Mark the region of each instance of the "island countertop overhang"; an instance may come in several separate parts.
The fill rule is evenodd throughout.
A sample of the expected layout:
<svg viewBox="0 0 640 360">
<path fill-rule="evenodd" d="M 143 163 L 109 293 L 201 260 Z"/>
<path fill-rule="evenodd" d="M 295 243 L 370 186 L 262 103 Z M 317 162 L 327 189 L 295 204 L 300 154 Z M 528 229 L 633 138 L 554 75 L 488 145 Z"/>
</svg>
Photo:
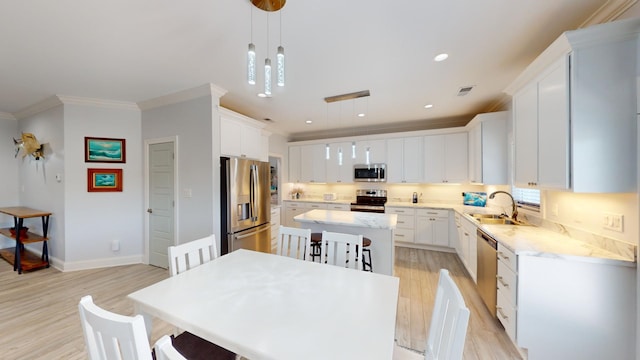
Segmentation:
<svg viewBox="0 0 640 360">
<path fill-rule="evenodd" d="M 303 223 L 310 223 L 334 225 L 342 225 L 375 229 L 395 229 L 397 224 L 397 214 L 389 214 L 330 210 L 315 209 L 308 212 L 295 216 L 293 220 Z"/>
</svg>

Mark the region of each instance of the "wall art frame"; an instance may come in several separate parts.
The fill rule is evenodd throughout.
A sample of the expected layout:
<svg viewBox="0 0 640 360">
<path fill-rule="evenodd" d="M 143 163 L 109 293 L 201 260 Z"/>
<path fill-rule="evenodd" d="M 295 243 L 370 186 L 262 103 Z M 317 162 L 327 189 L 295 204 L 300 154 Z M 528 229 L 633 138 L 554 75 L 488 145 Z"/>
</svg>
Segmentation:
<svg viewBox="0 0 640 360">
<path fill-rule="evenodd" d="M 123 192 L 123 180 L 122 169 L 89 168 L 87 171 L 87 180 L 88 192 Z"/>
<path fill-rule="evenodd" d="M 108 163 L 126 163 L 126 139 L 94 137 L 85 137 L 84 146 L 84 154 L 85 162 Z"/>
</svg>

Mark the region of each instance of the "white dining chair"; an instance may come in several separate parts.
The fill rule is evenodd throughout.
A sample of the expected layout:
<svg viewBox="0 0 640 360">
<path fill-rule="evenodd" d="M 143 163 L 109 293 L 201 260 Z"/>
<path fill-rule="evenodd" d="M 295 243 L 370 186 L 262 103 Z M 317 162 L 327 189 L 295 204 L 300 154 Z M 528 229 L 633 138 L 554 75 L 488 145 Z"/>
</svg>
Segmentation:
<svg viewBox="0 0 640 360">
<path fill-rule="evenodd" d="M 173 276 L 185 271 L 196 267 L 218 257 L 215 235 L 213 233 L 212 235 L 185 243 L 178 245 L 168 247 L 168 254 L 170 275 Z"/>
<path fill-rule="evenodd" d="M 357 235 L 323 231 L 322 234 L 322 241 L 320 255 L 321 263 L 325 263 L 333 265 L 342 266 L 353 269 L 362 270 L 362 262 L 358 255 L 357 251 L 362 251 L 363 237 L 362 235 Z"/>
<path fill-rule="evenodd" d="M 448 270 L 444 269 L 440 269 L 439 278 L 434 306 L 427 339 L 425 355 L 395 345 L 393 360 L 416 360 L 420 359 L 433 360 L 457 360 L 462 359 L 470 312 L 466 306 L 464 300 L 460 291 L 456 284 L 450 276 Z"/>
<path fill-rule="evenodd" d="M 132 317 L 116 314 L 103 309 L 94 304 L 92 297 L 88 295 L 81 298 L 79 305 L 79 310 L 86 347 L 90 360 L 152 360 L 151 350 L 143 318 L 140 314 Z"/>
<path fill-rule="evenodd" d="M 310 260 L 311 258 L 310 254 L 311 244 L 311 229 L 302 229 L 284 226 L 280 225 L 279 230 L 276 254 L 303 260 Z"/>
<path fill-rule="evenodd" d="M 156 360 L 188 360 L 173 347 L 171 336 L 165 335 L 155 343 L 154 348 L 155 352 Z"/>
</svg>

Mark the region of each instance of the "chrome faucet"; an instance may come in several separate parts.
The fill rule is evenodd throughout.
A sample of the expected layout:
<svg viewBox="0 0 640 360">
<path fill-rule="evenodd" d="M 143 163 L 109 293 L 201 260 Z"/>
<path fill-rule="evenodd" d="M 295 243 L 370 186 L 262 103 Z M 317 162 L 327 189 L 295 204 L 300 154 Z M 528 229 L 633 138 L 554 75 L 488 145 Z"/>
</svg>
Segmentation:
<svg viewBox="0 0 640 360">
<path fill-rule="evenodd" d="M 489 199 L 494 199 L 496 194 L 499 193 L 503 193 L 507 195 L 511 198 L 512 204 L 512 213 L 511 217 L 513 220 L 517 220 L 518 213 L 516 203 L 512 195 L 509 193 L 505 191 L 495 191 L 489 195 Z"/>
</svg>

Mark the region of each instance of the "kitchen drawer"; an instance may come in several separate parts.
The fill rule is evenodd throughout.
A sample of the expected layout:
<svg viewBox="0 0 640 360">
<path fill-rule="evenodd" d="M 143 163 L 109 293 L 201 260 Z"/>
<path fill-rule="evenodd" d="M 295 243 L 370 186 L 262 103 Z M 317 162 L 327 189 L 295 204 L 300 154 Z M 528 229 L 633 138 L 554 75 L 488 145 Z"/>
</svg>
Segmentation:
<svg viewBox="0 0 640 360">
<path fill-rule="evenodd" d="M 410 229 L 396 228 L 394 232 L 394 239 L 395 241 L 404 242 L 409 242 L 413 243 L 414 241 L 415 233 L 413 229 Z"/>
<path fill-rule="evenodd" d="M 497 278 L 497 284 L 498 290 L 503 292 L 503 294 L 509 302 L 513 305 L 517 304 L 517 277 L 515 273 L 510 269 L 508 267 L 506 263 L 500 260 L 498 261 Z"/>
<path fill-rule="evenodd" d="M 514 252 L 498 243 L 498 247 L 497 252 L 498 260 L 505 262 L 506 265 L 515 273 L 517 273 L 517 258 L 515 253 Z"/>
<path fill-rule="evenodd" d="M 308 209 L 327 209 L 328 205 L 323 203 L 309 203 L 305 204 Z"/>
<path fill-rule="evenodd" d="M 417 209 L 416 212 L 416 216 L 432 217 L 441 218 L 448 218 L 449 214 L 449 210 L 437 209 Z"/>
<path fill-rule="evenodd" d="M 349 211 L 351 209 L 349 204 L 328 204 L 327 207 L 328 210 L 332 210 Z"/>
<path fill-rule="evenodd" d="M 285 201 L 284 204 L 285 204 L 285 208 L 301 208 L 305 207 L 306 203 L 300 202 L 289 202 Z"/>
<path fill-rule="evenodd" d="M 414 229 L 415 221 L 415 216 L 411 215 L 398 215 L 397 218 L 397 229 Z"/>
<path fill-rule="evenodd" d="M 386 207 L 384 212 L 391 214 L 406 215 L 411 216 L 415 216 L 415 209 L 407 208 L 390 207 Z"/>
<path fill-rule="evenodd" d="M 502 291 L 498 290 L 497 293 L 497 309 L 496 313 L 497 317 L 504 327 L 507 334 L 515 343 L 516 339 L 516 310 L 514 306 L 508 301 Z"/>
</svg>

